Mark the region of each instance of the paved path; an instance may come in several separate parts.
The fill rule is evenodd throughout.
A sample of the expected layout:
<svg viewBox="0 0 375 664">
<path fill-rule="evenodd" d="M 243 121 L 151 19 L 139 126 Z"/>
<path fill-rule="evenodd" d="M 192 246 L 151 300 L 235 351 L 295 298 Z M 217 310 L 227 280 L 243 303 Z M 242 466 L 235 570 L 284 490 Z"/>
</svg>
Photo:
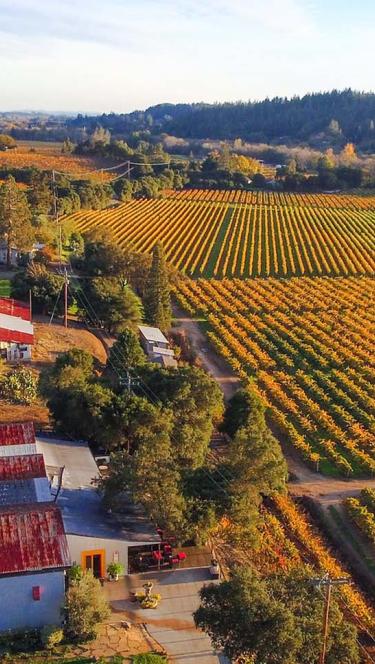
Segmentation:
<svg viewBox="0 0 375 664">
<path fill-rule="evenodd" d="M 316 499 L 324 505 L 338 503 L 346 497 L 358 495 L 361 490 L 366 487 L 375 488 L 375 479 L 358 479 L 348 480 L 332 478 L 313 471 L 306 465 L 291 448 L 283 444 L 283 452 L 288 464 L 289 471 L 293 479 L 289 484 L 289 491 L 296 496 L 308 495 Z M 242 384 L 232 369 L 219 355 L 209 342 L 196 321 L 176 306 L 174 312 L 177 323 L 190 339 L 202 365 L 221 387 L 227 401 Z"/>
<path fill-rule="evenodd" d="M 213 651 L 209 637 L 194 626 L 193 613 L 199 605 L 199 591 L 204 584 L 213 582 L 207 568 L 191 568 L 185 569 L 159 572 L 128 576 L 116 584 L 107 584 L 106 589 L 112 610 L 120 617 L 127 618 L 133 622 L 141 622 L 147 624 L 147 630 L 155 640 L 163 646 L 174 664 L 230 664 L 222 656 Z M 162 598 L 158 607 L 153 610 L 144 610 L 140 608 L 138 603 L 131 602 L 127 599 L 130 591 L 142 591 L 142 586 L 146 580 L 154 582 L 153 593 L 159 593 Z"/>
</svg>

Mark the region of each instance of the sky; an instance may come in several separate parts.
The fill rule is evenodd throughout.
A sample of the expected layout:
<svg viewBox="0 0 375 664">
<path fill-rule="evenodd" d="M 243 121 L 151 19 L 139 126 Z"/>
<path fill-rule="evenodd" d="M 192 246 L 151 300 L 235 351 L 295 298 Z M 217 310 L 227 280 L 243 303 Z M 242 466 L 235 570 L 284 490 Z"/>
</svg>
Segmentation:
<svg viewBox="0 0 375 664">
<path fill-rule="evenodd" d="M 375 34 L 375 0 L 28 0 L 0 0 L 0 110 L 38 110 L 80 112 L 127 112 L 163 102 L 230 101 L 256 99 L 351 87 L 357 90 L 374 90 Z"/>
</svg>

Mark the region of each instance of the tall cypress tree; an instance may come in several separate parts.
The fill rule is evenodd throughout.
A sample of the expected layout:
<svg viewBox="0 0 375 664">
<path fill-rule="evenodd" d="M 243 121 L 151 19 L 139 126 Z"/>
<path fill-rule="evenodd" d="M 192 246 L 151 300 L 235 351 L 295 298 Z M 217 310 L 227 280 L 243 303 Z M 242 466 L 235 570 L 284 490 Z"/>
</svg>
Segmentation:
<svg viewBox="0 0 375 664">
<path fill-rule="evenodd" d="M 25 251 L 31 249 L 35 235 L 31 220 L 31 213 L 25 193 L 18 188 L 15 179 L 10 175 L 4 184 L 0 186 L 0 238 L 5 239 L 7 246 L 7 266 L 10 267 L 11 261 L 11 251 L 12 247 Z"/>
<path fill-rule="evenodd" d="M 145 288 L 144 301 L 145 316 L 148 323 L 159 328 L 165 332 L 170 328 L 172 316 L 169 280 L 164 252 L 162 244 L 158 242 L 153 248 L 152 263 Z"/>
</svg>

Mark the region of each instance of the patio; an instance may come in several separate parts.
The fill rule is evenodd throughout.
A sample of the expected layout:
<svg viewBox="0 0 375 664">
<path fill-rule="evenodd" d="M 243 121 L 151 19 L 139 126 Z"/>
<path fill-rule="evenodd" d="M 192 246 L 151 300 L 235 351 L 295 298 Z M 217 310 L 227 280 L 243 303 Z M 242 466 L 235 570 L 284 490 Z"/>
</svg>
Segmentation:
<svg viewBox="0 0 375 664">
<path fill-rule="evenodd" d="M 113 612 L 117 618 L 145 624 L 149 633 L 167 652 L 172 662 L 176 664 L 223 664 L 227 661 L 220 655 L 213 651 L 210 640 L 204 633 L 196 629 L 193 618 L 193 613 L 199 605 L 199 590 L 205 583 L 218 582 L 212 581 L 208 567 L 189 568 L 130 575 L 115 583 L 106 583 L 104 589 Z M 138 603 L 129 600 L 130 593 L 143 590 L 143 584 L 147 581 L 152 581 L 154 585 L 152 592 L 161 594 L 161 600 L 159 606 L 155 609 L 142 610 Z"/>
</svg>

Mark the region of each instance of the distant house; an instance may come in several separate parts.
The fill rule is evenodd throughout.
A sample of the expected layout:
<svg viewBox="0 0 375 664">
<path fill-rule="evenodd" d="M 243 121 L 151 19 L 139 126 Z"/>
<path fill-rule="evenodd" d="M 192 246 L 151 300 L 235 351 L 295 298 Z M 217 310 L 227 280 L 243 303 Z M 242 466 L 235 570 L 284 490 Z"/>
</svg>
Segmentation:
<svg viewBox="0 0 375 664">
<path fill-rule="evenodd" d="M 54 505 L 43 457 L 37 453 L 33 423 L 0 424 L 0 594 L 1 598 L 0 631 L 42 627 L 47 624 L 59 624 L 61 620 L 61 608 L 64 602 L 65 582 L 65 571 L 71 565 L 61 512 L 58 506 Z"/>
<path fill-rule="evenodd" d="M 112 562 L 122 563 L 126 575 L 129 568 L 129 559 L 132 549 L 146 546 L 159 545 L 160 537 L 155 528 L 147 519 L 141 507 L 128 500 L 124 500 L 120 518 L 116 517 L 104 509 L 101 497 L 95 488 L 100 475 L 98 468 L 87 444 L 82 442 L 49 439 L 37 439 L 37 450 L 42 453 L 47 467 L 64 467 L 62 487 L 56 502 L 61 508 L 66 535 L 72 561 L 80 565 L 85 569 L 91 569 L 95 576 L 101 578 L 106 577 L 108 564 Z"/>
<path fill-rule="evenodd" d="M 30 306 L 22 302 L 19 302 L 10 298 L 0 298 L 0 357 L 8 361 L 27 360 L 31 359 L 32 347 L 34 340 L 34 329 L 31 320 L 31 315 Z"/>
<path fill-rule="evenodd" d="M 140 336 L 141 344 L 150 361 L 160 364 L 166 367 L 177 367 L 177 362 L 174 356 L 174 352 L 170 347 L 169 341 L 164 335 L 159 328 L 144 326 L 138 326 Z"/>
<path fill-rule="evenodd" d="M 8 247 L 6 242 L 2 241 L 0 243 L 0 265 L 7 265 L 8 251 Z M 10 248 L 10 263 L 12 267 L 17 266 L 20 254 L 19 250 L 14 247 Z"/>
</svg>

